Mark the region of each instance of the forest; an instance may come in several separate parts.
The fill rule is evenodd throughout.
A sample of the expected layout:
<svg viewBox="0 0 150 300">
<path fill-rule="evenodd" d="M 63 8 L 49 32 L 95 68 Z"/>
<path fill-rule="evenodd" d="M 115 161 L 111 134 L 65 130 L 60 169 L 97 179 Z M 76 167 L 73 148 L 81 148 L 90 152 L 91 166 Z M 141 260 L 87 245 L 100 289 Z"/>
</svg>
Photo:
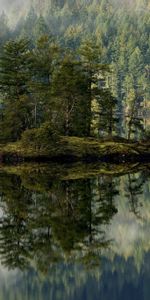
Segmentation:
<svg viewBox="0 0 150 300">
<path fill-rule="evenodd" d="M 61 0 L 59 1 L 29 1 L 20 18 L 8 16 L 3 12 L 0 17 L 0 96 L 0 128 L 1 126 L 0 138 L 3 144 L 16 141 L 21 139 L 23 144 L 27 143 L 41 147 L 52 141 L 57 142 L 60 136 L 106 138 L 111 139 L 114 135 L 134 141 L 148 139 L 149 135 L 149 82 L 150 76 L 149 53 L 149 35 L 150 21 L 149 12 L 150 8 L 149 1 L 127 1 L 111 0 L 93 1 Z"/>
<path fill-rule="evenodd" d="M 39 300 L 43 299 L 60 300 L 91 300 L 108 299 L 148 300 L 150 293 L 150 274 L 149 270 L 150 252 L 149 234 L 150 222 L 149 182 L 150 172 L 150 8 L 150 0 L 0 0 L 0 217 L 0 300 Z"/>
</svg>

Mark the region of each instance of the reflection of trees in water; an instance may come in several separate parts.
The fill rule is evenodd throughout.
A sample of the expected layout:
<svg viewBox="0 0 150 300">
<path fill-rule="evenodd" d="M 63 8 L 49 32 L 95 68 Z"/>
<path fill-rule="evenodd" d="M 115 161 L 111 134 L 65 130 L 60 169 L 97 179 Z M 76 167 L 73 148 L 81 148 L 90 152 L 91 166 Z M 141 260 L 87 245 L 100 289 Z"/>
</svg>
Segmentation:
<svg viewBox="0 0 150 300">
<path fill-rule="evenodd" d="M 114 198 L 118 193 L 120 181 L 115 179 L 110 175 L 101 175 L 86 179 L 54 181 L 49 176 L 45 174 L 45 181 L 42 173 L 42 180 L 40 180 L 40 172 L 38 180 L 41 184 L 39 189 L 38 183 L 33 188 L 33 180 L 24 178 L 28 189 L 24 187 L 23 182 L 19 176 L 15 175 L 1 174 L 1 188 L 0 192 L 1 198 L 1 206 L 4 212 L 0 220 L 0 252 L 3 264 L 12 268 L 16 267 L 23 269 L 29 266 L 32 260 L 36 261 L 37 267 L 44 272 L 48 269 L 49 264 L 65 260 L 72 261 L 77 260 L 90 267 L 99 263 L 101 250 L 109 247 L 111 241 L 106 238 L 106 228 L 110 223 L 112 218 L 117 212 L 114 202 Z M 126 176 L 125 187 L 127 197 L 129 198 L 131 210 L 138 216 L 140 215 L 140 205 L 139 196 L 143 191 L 143 187 L 148 173 L 142 172 L 135 174 L 129 174 Z"/>
<path fill-rule="evenodd" d="M 140 213 L 140 207 L 142 207 L 142 202 L 140 196 L 143 192 L 143 185 L 144 185 L 146 181 L 148 176 L 148 172 L 140 172 L 142 173 L 130 174 L 130 172 L 127 176 L 127 179 L 125 188 L 126 192 L 126 196 L 128 197 L 130 206 L 130 210 L 138 217 L 136 218 L 141 218 Z"/>
<path fill-rule="evenodd" d="M 30 255 L 30 244 L 28 239 L 29 235 L 29 231 L 26 225 L 26 221 L 28 216 L 29 210 L 29 205 L 31 204 L 30 197 L 31 192 L 27 190 L 21 185 L 21 181 L 19 177 L 15 176 L 9 176 L 9 175 L 5 177 L 1 177 L 2 188 L 1 195 L 1 199 L 3 210 L 3 215 L 0 221 L 0 244 L 1 246 L 0 253 L 2 257 L 2 262 L 11 268 L 20 267 L 18 268 L 23 268 L 27 266 L 27 259 Z"/>
<path fill-rule="evenodd" d="M 110 220 L 117 211 L 114 205 L 113 199 L 116 193 L 112 178 L 107 176 L 100 176 L 95 178 L 89 179 L 59 181 L 51 182 L 48 189 L 41 193 L 39 192 L 27 189 L 23 186 L 20 177 L 13 175 L 13 176 L 6 174 L 1 176 L 2 181 L 1 192 L 1 206 L 4 212 L 0 222 L 0 244 L 2 261 L 4 265 L 13 268 L 17 267 L 21 269 L 27 267 L 32 259 L 36 260 L 39 268 L 43 270 L 48 267 L 48 262 L 51 263 L 63 260 L 64 256 L 71 260 L 77 257 L 82 260 L 85 264 L 94 264 L 99 257 L 101 249 L 108 246 L 110 241 L 106 239 L 104 226 L 110 223 Z"/>
</svg>

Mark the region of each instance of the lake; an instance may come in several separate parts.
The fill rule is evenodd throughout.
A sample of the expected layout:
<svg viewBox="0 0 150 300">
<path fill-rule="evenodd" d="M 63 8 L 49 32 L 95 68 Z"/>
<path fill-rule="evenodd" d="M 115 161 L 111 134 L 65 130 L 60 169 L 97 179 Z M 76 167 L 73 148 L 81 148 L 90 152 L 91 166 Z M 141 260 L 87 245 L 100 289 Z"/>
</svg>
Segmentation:
<svg viewBox="0 0 150 300">
<path fill-rule="evenodd" d="M 29 164 L 14 166 L 2 166 L 0 174 L 1 185 L 0 190 L 0 300 L 7 300 L 98 300 L 102 299 L 109 300 L 150 300 L 150 294 L 150 169 L 150 165 L 128 164 L 117 165 L 97 164 L 78 164 L 73 165 L 53 164 Z"/>
</svg>

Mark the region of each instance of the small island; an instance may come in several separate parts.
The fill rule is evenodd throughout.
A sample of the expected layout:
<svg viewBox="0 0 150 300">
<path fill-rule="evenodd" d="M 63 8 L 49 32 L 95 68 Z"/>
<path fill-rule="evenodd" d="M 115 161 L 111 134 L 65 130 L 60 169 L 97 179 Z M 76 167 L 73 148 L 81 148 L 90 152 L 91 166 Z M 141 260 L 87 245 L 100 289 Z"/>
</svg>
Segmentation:
<svg viewBox="0 0 150 300">
<path fill-rule="evenodd" d="M 133 142 L 122 139 L 115 137 L 111 139 L 107 140 L 100 140 L 92 138 L 72 137 L 68 137 L 62 136 L 57 141 L 46 143 L 48 144 L 42 143 L 38 144 L 37 139 L 35 143 L 31 142 L 25 143 L 22 140 L 17 142 L 8 144 L 6 145 L 0 146 L 0 156 L 1 162 L 6 163 L 8 162 L 15 163 L 30 161 L 36 161 L 40 162 L 44 161 L 67 162 L 75 162 L 80 161 L 93 162 L 98 161 L 119 163 L 132 162 L 142 162 L 149 161 L 150 157 L 150 142 Z"/>
<path fill-rule="evenodd" d="M 89 162 L 98 161 L 116 162 L 141 161 L 145 161 L 149 160 L 150 154 L 149 132 L 147 127 L 145 127 L 142 119 L 137 116 L 139 107 L 141 104 L 141 96 L 136 95 L 132 96 L 128 102 L 128 106 L 121 107 L 119 100 L 115 96 L 112 87 L 108 85 L 108 80 L 111 75 L 111 67 L 107 64 L 101 64 L 100 48 L 91 40 L 85 40 L 75 52 L 71 51 L 67 48 L 63 48 L 51 37 L 47 35 L 42 35 L 32 47 L 31 42 L 24 38 L 16 40 L 9 40 L 4 45 L 0 60 L 1 75 L 0 76 L 1 98 L 1 117 L 0 124 L 1 128 L 0 137 L 1 141 L 0 148 L 0 159 L 2 163 L 11 162 L 38 161 L 51 161 L 64 162 L 85 161 Z"/>
</svg>

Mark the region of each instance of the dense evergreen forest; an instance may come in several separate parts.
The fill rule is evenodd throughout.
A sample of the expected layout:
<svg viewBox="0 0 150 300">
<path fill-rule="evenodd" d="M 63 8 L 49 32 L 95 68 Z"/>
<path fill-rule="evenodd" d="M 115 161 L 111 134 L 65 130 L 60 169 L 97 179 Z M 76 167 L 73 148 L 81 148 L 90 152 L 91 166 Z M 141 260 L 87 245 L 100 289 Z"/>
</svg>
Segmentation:
<svg viewBox="0 0 150 300">
<path fill-rule="evenodd" d="M 149 34 L 150 28 L 150 6 L 149 1 L 130 0 L 56 0 L 46 1 L 33 1 L 27 5 L 20 18 L 15 22 L 3 12 L 0 17 L 0 67 L 1 71 L 0 80 L 1 129 L 0 137 L 3 142 L 19 140 L 22 135 L 26 142 L 49 135 L 54 139 L 57 135 L 82 136 L 108 136 L 119 135 L 125 137 L 138 139 L 148 135 L 149 125 L 148 116 L 149 102 L 149 91 L 150 68 L 149 62 L 150 52 L 149 44 L 150 40 Z"/>
</svg>

